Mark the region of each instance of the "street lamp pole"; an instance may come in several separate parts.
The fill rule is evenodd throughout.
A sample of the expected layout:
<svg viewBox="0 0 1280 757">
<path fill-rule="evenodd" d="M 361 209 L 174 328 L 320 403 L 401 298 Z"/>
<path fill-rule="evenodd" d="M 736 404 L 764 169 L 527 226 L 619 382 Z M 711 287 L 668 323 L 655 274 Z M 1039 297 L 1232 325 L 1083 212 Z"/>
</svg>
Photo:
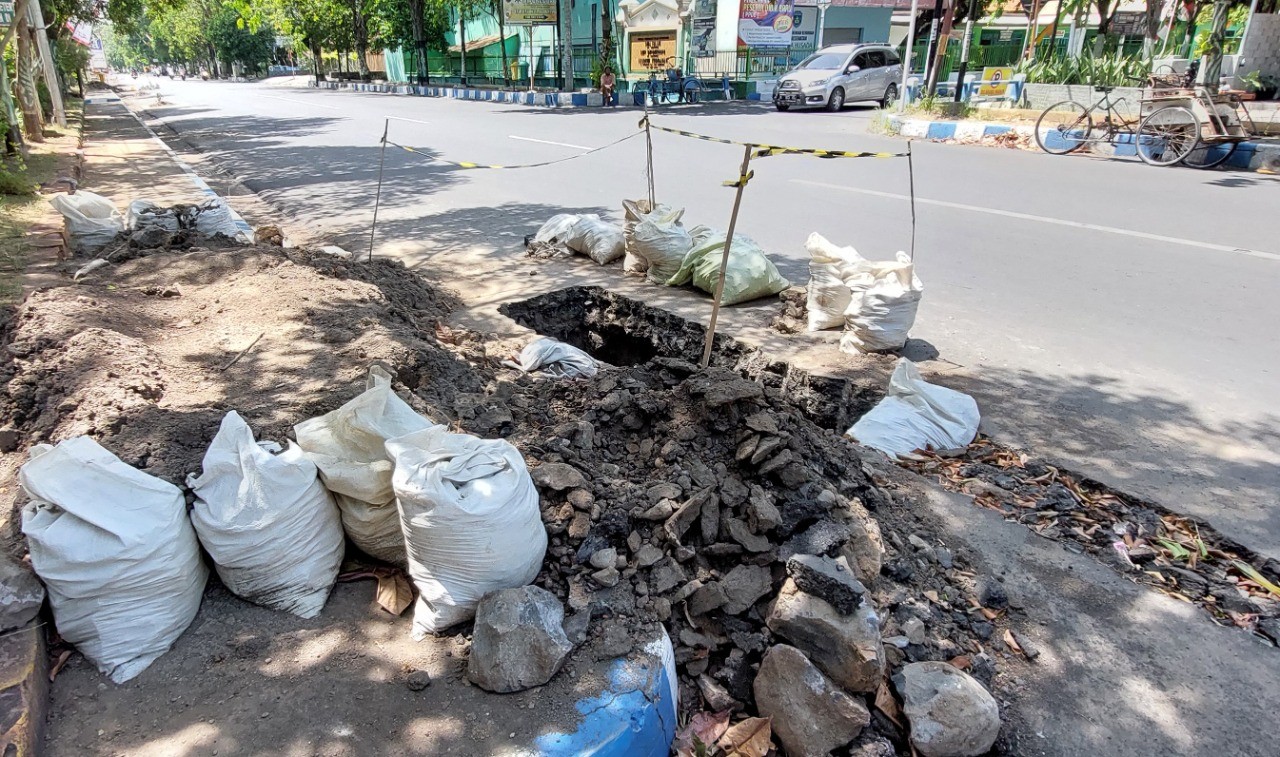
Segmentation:
<svg viewBox="0 0 1280 757">
<path fill-rule="evenodd" d="M 823 46 L 825 23 L 825 13 L 832 3 L 832 0 L 816 0 L 818 11 L 818 22 L 816 46 L 816 50 L 821 50 Z"/>
<path fill-rule="evenodd" d="M 908 29 L 903 58 L 903 69 L 897 106 L 898 113 L 904 112 L 907 101 L 907 89 L 908 79 L 912 70 L 912 62 L 919 0 L 912 0 Z"/>
</svg>

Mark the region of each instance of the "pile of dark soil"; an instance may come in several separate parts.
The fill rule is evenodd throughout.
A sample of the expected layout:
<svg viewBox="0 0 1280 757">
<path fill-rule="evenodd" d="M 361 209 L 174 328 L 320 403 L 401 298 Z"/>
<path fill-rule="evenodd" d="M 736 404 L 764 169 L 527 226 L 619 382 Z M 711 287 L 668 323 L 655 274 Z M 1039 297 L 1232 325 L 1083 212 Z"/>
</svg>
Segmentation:
<svg viewBox="0 0 1280 757">
<path fill-rule="evenodd" d="M 606 366 L 589 381 L 525 375 L 501 365 L 521 345 L 441 326 L 456 301 L 395 262 L 354 263 L 345 258 L 268 246 L 213 251 L 197 244 L 185 250 L 153 252 L 94 272 L 79 285 L 34 293 L 0 334 L 0 381 L 9 389 L 0 400 L 0 419 L 22 447 L 87 433 L 131 465 L 181 486 L 187 473 L 195 471 L 225 411 L 236 409 L 264 439 L 285 439 L 297 422 L 335 408 L 362 390 L 369 363 L 386 363 L 414 407 L 483 437 L 506 437 L 523 452 L 542 494 L 542 512 L 552 541 L 538 582 L 566 602 L 574 635 L 588 638 L 588 649 L 624 654 L 639 626 L 663 622 L 676 647 L 684 709 L 755 713 L 751 684 L 765 649 L 788 640 L 767 625 L 773 601 L 789 578 L 805 591 L 825 591 L 798 576 L 795 556 L 841 558 L 861 584 L 858 591 L 830 594 L 830 601 L 873 621 L 862 653 L 875 676 L 857 692 L 873 710 L 872 725 L 862 735 L 858 754 L 910 753 L 888 678 L 907 661 L 943 660 L 967 670 L 999 695 L 1002 688 L 991 652 L 1004 648 L 995 627 L 1005 609 L 998 591 L 982 590 L 965 554 L 952 554 L 903 503 L 874 483 L 855 445 L 812 419 L 838 415 L 795 398 L 782 372 L 699 368 L 679 358 L 656 355 L 626 367 Z M 10 493 L 18 455 L 6 455 L 0 488 Z"/>
</svg>

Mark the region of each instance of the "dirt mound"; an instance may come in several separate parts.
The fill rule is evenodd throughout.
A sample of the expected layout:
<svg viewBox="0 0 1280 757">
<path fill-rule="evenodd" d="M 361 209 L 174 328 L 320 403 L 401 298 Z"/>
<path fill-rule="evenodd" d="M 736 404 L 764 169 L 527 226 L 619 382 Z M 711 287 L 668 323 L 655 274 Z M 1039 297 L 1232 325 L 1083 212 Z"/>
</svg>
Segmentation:
<svg viewBox="0 0 1280 757">
<path fill-rule="evenodd" d="M 0 414 L 31 443 L 52 442 L 88 433 L 129 463 L 176 484 L 196 468 L 224 412 L 237 409 L 263 438 L 283 439 L 296 422 L 335 407 L 361 390 L 368 364 L 379 361 L 395 367 L 404 383 L 416 386 L 432 375 L 428 396 L 447 401 L 457 387 L 468 388 L 468 375 L 458 359 L 437 344 L 434 324 L 452 310 L 456 301 L 389 260 L 358 264 L 323 254 L 260 247 L 213 251 L 204 249 L 148 255 L 95 273 L 79 285 L 34 293 L 17 311 L 4 334 L 0 381 L 10 389 L 0 400 Z"/>
</svg>

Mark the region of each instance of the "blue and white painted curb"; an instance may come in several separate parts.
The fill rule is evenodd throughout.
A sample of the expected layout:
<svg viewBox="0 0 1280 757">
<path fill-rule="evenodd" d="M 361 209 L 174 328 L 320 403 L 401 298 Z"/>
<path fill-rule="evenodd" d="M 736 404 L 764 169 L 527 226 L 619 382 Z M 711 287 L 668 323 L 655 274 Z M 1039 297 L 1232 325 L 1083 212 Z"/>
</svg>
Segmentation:
<svg viewBox="0 0 1280 757">
<path fill-rule="evenodd" d="M 903 137 L 945 141 L 981 142 L 1012 131 L 1027 136 L 1034 135 L 1034 127 L 975 121 L 936 121 L 898 116 L 890 116 L 887 121 L 889 131 Z M 1280 161 L 1280 145 L 1251 142 L 1243 142 L 1238 145 L 1235 151 L 1224 165 L 1230 167 L 1255 170 Z M 1133 135 L 1118 135 L 1114 150 L 1117 156 L 1137 156 Z M 1046 129 L 1044 135 L 1050 147 L 1063 138 L 1055 131 Z"/>
<path fill-rule="evenodd" d="M 224 198 L 219 195 L 196 173 L 194 169 L 179 156 L 157 133 L 117 96 L 113 98 L 104 98 L 98 102 L 120 104 L 148 133 L 160 146 L 188 177 L 200 192 L 207 195 L 209 199 L 217 199 L 225 205 L 238 232 L 236 238 L 247 245 L 253 243 L 253 229 L 235 209 Z M 86 105 L 94 103 L 91 99 L 86 99 Z"/>
<path fill-rule="evenodd" d="M 577 757 L 583 755 L 598 757 L 667 757 L 677 729 L 677 682 L 673 647 L 666 631 L 660 628 L 657 635 L 647 644 L 609 665 L 608 685 L 596 695 L 577 701 L 576 708 L 583 718 L 573 733 L 548 733 L 537 738 L 530 753 L 544 757 Z"/>
<path fill-rule="evenodd" d="M 604 97 L 598 92 L 585 93 L 577 92 L 523 92 L 468 88 L 445 85 L 424 85 L 323 82 L 319 84 L 310 81 L 309 87 L 327 90 L 406 95 L 504 103 L 527 106 L 557 108 L 580 107 L 602 107 Z"/>
</svg>

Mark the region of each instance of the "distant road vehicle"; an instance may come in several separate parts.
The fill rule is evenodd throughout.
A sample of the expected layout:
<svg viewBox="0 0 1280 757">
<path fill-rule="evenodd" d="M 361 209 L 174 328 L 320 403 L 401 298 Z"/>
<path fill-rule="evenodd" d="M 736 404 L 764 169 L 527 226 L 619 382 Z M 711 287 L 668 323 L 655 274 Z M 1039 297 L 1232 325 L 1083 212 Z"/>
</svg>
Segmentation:
<svg viewBox="0 0 1280 757">
<path fill-rule="evenodd" d="M 773 101 L 778 111 L 786 111 L 794 107 L 824 108 L 833 112 L 839 111 L 847 102 L 876 101 L 883 105 L 898 98 L 898 83 L 902 76 L 902 64 L 897 52 L 891 47 L 881 44 L 847 44 L 826 47 L 816 52 L 780 78 L 773 94 Z"/>
</svg>

